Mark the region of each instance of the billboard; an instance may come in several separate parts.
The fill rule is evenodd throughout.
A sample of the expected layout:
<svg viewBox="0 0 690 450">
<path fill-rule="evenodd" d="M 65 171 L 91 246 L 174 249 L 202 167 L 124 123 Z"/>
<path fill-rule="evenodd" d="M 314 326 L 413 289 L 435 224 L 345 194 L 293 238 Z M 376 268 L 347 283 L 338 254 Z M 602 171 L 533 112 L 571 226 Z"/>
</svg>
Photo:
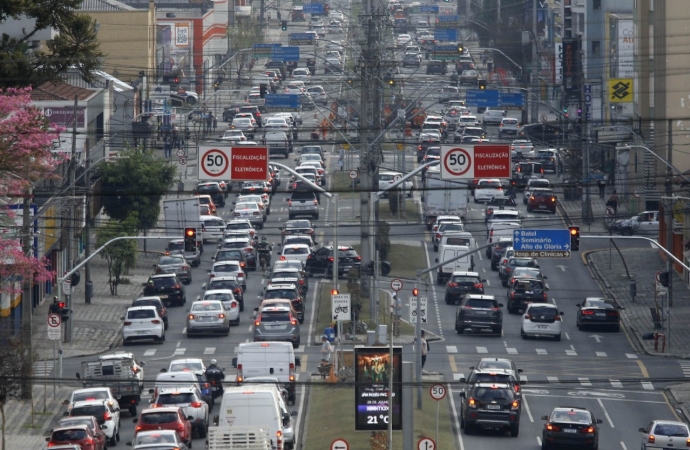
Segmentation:
<svg viewBox="0 0 690 450">
<path fill-rule="evenodd" d="M 563 55 L 562 63 L 563 81 L 563 87 L 566 95 L 580 95 L 582 73 L 580 41 L 576 39 L 564 39 L 562 43 Z"/>
<path fill-rule="evenodd" d="M 617 38 L 618 52 L 618 78 L 633 78 L 634 44 L 633 38 L 634 38 L 633 20 L 618 20 L 618 34 Z"/>
<path fill-rule="evenodd" d="M 393 412 L 392 417 L 393 421 L 392 426 L 393 430 L 402 430 L 402 347 L 393 347 L 393 360 L 391 361 L 390 349 L 386 347 L 373 347 L 355 346 L 355 431 L 384 431 L 388 429 L 389 411 L 389 383 L 392 369 L 393 384 L 392 403 Z"/>
</svg>

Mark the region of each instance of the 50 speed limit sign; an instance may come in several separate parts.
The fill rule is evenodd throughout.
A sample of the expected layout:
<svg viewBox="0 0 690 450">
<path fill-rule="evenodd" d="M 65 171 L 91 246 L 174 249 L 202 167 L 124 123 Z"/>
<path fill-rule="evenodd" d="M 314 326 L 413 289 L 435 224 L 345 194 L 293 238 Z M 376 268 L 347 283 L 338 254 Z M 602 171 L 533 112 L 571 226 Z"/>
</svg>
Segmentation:
<svg viewBox="0 0 690 450">
<path fill-rule="evenodd" d="M 208 148 L 200 149 L 199 152 L 199 180 L 215 180 L 222 179 L 226 175 L 230 168 L 230 153 L 229 149 Z"/>
<path fill-rule="evenodd" d="M 445 171 L 450 177 L 459 178 L 473 178 L 473 174 L 471 171 L 473 158 L 472 157 L 471 151 L 463 148 L 453 148 L 443 154 L 442 161 L 442 175 Z"/>
<path fill-rule="evenodd" d="M 440 174 L 442 180 L 451 180 L 479 178 L 511 178 L 511 157 L 510 146 L 506 144 L 477 144 L 475 145 L 463 145 L 463 147 L 443 146 L 441 152 L 441 162 Z"/>
<path fill-rule="evenodd" d="M 447 388 L 443 385 L 439 384 L 436 384 L 431 386 L 430 391 L 430 396 L 435 400 L 439 401 L 443 399 L 446 395 L 447 393 Z"/>
</svg>

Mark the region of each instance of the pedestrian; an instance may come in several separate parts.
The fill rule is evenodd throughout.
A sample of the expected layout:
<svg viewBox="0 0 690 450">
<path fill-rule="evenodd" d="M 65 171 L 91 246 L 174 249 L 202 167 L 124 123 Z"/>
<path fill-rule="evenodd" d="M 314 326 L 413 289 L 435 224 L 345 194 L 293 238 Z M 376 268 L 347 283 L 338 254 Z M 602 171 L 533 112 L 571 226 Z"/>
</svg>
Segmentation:
<svg viewBox="0 0 690 450">
<path fill-rule="evenodd" d="M 615 167 L 616 163 L 614 159 L 610 159 L 606 165 L 606 171 L 608 178 L 608 184 L 610 185 L 614 185 L 615 181 Z"/>
<path fill-rule="evenodd" d="M 619 197 L 617 193 L 616 189 L 614 189 L 612 194 L 606 204 L 607 207 L 611 207 L 614 212 L 614 216 L 617 212 L 617 208 L 619 203 Z"/>
<path fill-rule="evenodd" d="M 599 179 L 597 183 L 598 185 L 600 198 L 603 199 L 604 199 L 606 183 L 606 181 L 602 178 L 603 179 Z"/>
<path fill-rule="evenodd" d="M 325 140 L 327 136 L 328 128 L 328 123 L 326 119 L 325 119 L 321 122 L 320 127 L 321 132 L 322 136 L 322 139 Z"/>
<path fill-rule="evenodd" d="M 171 137 L 166 135 L 164 139 L 164 150 L 165 158 L 170 158 L 171 156 L 172 150 L 172 146 Z"/>
<path fill-rule="evenodd" d="M 213 117 L 212 113 L 208 113 L 207 117 L 206 118 L 206 132 L 210 133 L 212 126 L 213 121 Z"/>
<path fill-rule="evenodd" d="M 326 335 L 322 335 L 321 361 L 322 365 L 330 363 L 330 359 L 332 351 L 332 347 Z"/>
<path fill-rule="evenodd" d="M 212 123 L 213 131 L 215 134 L 217 127 L 217 118 L 215 116 L 211 116 L 213 117 Z"/>
<path fill-rule="evenodd" d="M 277 11 L 277 17 L 279 21 L 282 21 L 282 16 L 280 11 Z"/>
<path fill-rule="evenodd" d="M 179 148 L 178 142 L 179 138 L 179 134 L 177 129 L 176 126 L 173 126 L 172 133 L 172 145 L 173 147 L 177 147 Z"/>
<path fill-rule="evenodd" d="M 427 354 L 429 350 L 429 346 L 427 341 L 425 337 L 425 332 L 423 329 L 421 332 L 421 351 L 422 357 L 421 355 L 422 360 L 421 361 L 422 369 L 423 369 L 427 358 Z"/>
</svg>

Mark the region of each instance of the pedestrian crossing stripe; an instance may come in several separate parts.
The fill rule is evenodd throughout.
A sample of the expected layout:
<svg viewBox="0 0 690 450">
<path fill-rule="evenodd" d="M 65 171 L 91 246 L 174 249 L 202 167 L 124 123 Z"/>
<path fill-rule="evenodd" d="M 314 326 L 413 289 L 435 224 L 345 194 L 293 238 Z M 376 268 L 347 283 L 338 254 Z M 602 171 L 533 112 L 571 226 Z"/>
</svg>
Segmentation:
<svg viewBox="0 0 690 450">
<path fill-rule="evenodd" d="M 622 382 L 618 379 L 598 380 L 594 381 L 587 377 L 578 377 L 575 379 L 570 378 L 562 380 L 557 376 L 547 376 L 545 381 L 540 375 L 536 375 L 529 380 L 529 385 L 532 386 L 542 383 L 549 384 L 558 384 L 563 383 L 568 385 L 579 384 L 580 387 L 584 387 L 602 389 L 606 387 L 605 385 L 607 381 L 611 387 L 618 389 L 622 389 L 626 387 L 633 390 L 637 384 L 644 390 L 651 391 L 656 389 L 651 381 L 628 382 L 625 387 Z M 465 376 L 463 373 L 453 372 L 453 381 L 457 383 Z M 528 384 L 528 377 L 525 375 L 520 375 L 520 379 L 523 384 Z M 535 380 L 536 377 L 541 379 Z"/>
<path fill-rule="evenodd" d="M 686 376 L 690 378 L 690 361 L 684 363 L 680 361 L 681 368 Z M 460 352 L 457 345 L 446 345 L 446 352 L 449 354 L 457 354 Z M 476 353 L 481 354 L 489 354 L 489 348 L 482 346 L 476 346 L 475 349 Z M 519 353 L 518 348 L 505 347 L 505 352 L 510 355 L 518 355 Z M 572 348 L 570 349 L 563 349 L 563 350 L 567 356 L 578 356 L 577 351 Z M 534 349 L 537 355 L 544 356 L 550 355 L 546 349 L 538 349 Z M 602 358 L 609 357 L 607 352 L 599 351 L 595 352 L 596 357 Z M 637 355 L 633 354 L 624 354 L 629 359 L 638 359 Z M 524 354 L 531 352 L 531 350 L 522 352 Z M 300 352 L 302 347 L 300 349 L 296 349 L 295 352 Z M 557 354 L 553 350 L 551 354 Z M 498 353 L 498 351 L 492 353 Z"/>
<path fill-rule="evenodd" d="M 214 347 L 205 347 L 203 354 L 206 355 L 211 355 L 216 354 L 218 348 Z M 173 356 L 181 356 L 185 354 L 187 349 L 182 347 L 179 347 L 175 349 Z M 144 352 L 143 356 L 147 357 L 151 357 L 156 355 L 158 349 L 148 349 Z M 300 345 L 298 348 L 294 349 L 295 353 L 305 353 L 305 345 Z M 235 346 L 233 350 L 233 354 L 237 354 L 239 350 L 239 346 Z"/>
<path fill-rule="evenodd" d="M 33 364 L 33 374 L 34 378 L 48 377 L 52 371 L 54 367 L 55 363 L 54 361 L 38 361 Z"/>
<path fill-rule="evenodd" d="M 150 357 L 148 356 L 154 356 L 156 353 L 157 349 L 148 349 L 144 352 L 144 356 Z"/>
<path fill-rule="evenodd" d="M 205 347 L 204 354 L 206 355 L 210 355 L 215 353 L 216 349 L 215 347 L 207 347 L 206 349 Z"/>
<path fill-rule="evenodd" d="M 458 353 L 458 351 L 457 346 L 451 345 L 447 345 L 446 348 L 448 353 Z"/>
</svg>

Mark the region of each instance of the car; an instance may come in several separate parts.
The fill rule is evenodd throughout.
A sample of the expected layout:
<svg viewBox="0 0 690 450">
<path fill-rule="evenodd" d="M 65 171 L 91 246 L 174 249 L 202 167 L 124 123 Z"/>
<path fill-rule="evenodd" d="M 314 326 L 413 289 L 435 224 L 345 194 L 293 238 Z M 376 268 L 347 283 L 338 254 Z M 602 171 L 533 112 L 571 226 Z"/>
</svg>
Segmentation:
<svg viewBox="0 0 690 450">
<path fill-rule="evenodd" d="M 684 446 L 687 447 L 690 440 L 690 430 L 687 424 L 683 422 L 663 420 L 653 420 L 647 427 L 638 429 L 642 433 L 641 442 L 641 450 L 655 449 L 680 448 Z"/>
<path fill-rule="evenodd" d="M 412 38 L 409 34 L 399 34 L 396 39 L 396 46 L 399 48 L 404 48 L 407 44 L 411 42 Z"/>
<path fill-rule="evenodd" d="M 507 311 L 512 314 L 517 313 L 523 310 L 533 303 L 547 304 L 548 298 L 547 293 L 548 289 L 544 281 L 532 278 L 516 278 L 508 285 L 507 300 Z"/>
<path fill-rule="evenodd" d="M 72 391 L 70 398 L 62 402 L 63 405 L 67 405 L 67 410 L 70 411 L 73 407 L 75 403 L 83 401 L 94 400 L 106 400 L 114 402 L 118 402 L 117 401 L 109 387 L 88 387 L 90 388 L 77 389 Z"/>
<path fill-rule="evenodd" d="M 477 272 L 459 272 L 453 272 L 446 285 L 445 296 L 445 303 L 451 305 L 463 300 L 468 295 L 473 294 L 484 295 L 484 284 L 486 280 L 481 278 Z"/>
<path fill-rule="evenodd" d="M 256 126 L 249 117 L 234 117 L 229 128 L 241 130 L 246 137 L 250 139 L 254 138 L 256 130 Z M 258 94 L 250 94 L 248 97 L 248 102 L 250 97 L 254 96 L 254 102 L 257 98 L 264 101 Z"/>
<path fill-rule="evenodd" d="M 217 289 L 213 290 L 208 290 L 204 291 L 200 301 L 213 300 L 221 301 L 223 305 L 230 323 L 230 325 L 240 325 L 240 303 L 236 298 L 233 289 Z"/>
<path fill-rule="evenodd" d="M 236 203 L 250 202 L 254 202 L 258 204 L 261 209 L 264 216 L 270 215 L 270 193 L 265 193 L 261 194 L 258 193 L 254 194 L 247 194 L 239 195 L 236 200 Z"/>
<path fill-rule="evenodd" d="M 68 428 L 74 426 L 86 425 L 90 430 L 94 437 L 93 447 L 99 450 L 107 448 L 106 435 L 101 425 L 98 421 L 95 416 L 75 416 L 71 417 L 62 417 L 57 423 L 56 428 Z M 50 449 L 61 448 L 63 444 L 58 444 L 52 443 L 56 445 L 49 445 Z M 77 445 L 77 450 L 81 450 L 81 446 Z"/>
<path fill-rule="evenodd" d="M 298 348 L 300 344 L 300 326 L 298 317 L 298 313 L 294 308 L 289 300 L 285 299 L 272 299 L 262 301 L 261 305 L 257 310 L 257 316 L 254 322 L 253 338 L 254 342 L 274 341 L 284 341 L 291 342 L 294 348 Z"/>
<path fill-rule="evenodd" d="M 304 82 L 305 84 L 309 84 L 311 82 L 311 78 L 312 74 L 308 68 L 297 68 L 293 70 L 291 74 L 291 78 L 295 80 L 300 80 Z"/>
<path fill-rule="evenodd" d="M 288 201 L 288 217 L 290 220 L 296 217 L 305 215 L 310 216 L 315 220 L 319 220 L 319 203 L 316 194 L 310 191 L 293 191 Z"/>
<path fill-rule="evenodd" d="M 402 63 L 402 67 L 419 67 L 421 66 L 421 62 L 420 57 L 416 54 L 406 54 L 403 58 Z"/>
<path fill-rule="evenodd" d="M 274 283 L 267 285 L 262 296 L 260 296 L 262 302 L 265 300 L 275 300 L 279 299 L 288 300 L 291 302 L 292 307 L 296 311 L 299 322 L 303 323 L 305 315 L 305 308 L 304 299 L 299 291 L 298 285 L 295 283 Z"/>
<path fill-rule="evenodd" d="M 493 334 L 502 335 L 503 321 L 502 309 L 503 304 L 498 302 L 495 297 L 491 295 L 473 294 L 466 294 L 456 312 L 455 327 L 456 334 L 463 334 L 468 327 L 473 331 L 490 330 Z"/>
<path fill-rule="evenodd" d="M 482 128 L 474 125 L 474 116 L 461 116 L 458 120 L 458 125 L 453 137 L 453 143 L 459 143 L 467 141 L 471 142 L 472 139 L 482 139 L 486 138 L 486 131 Z"/>
<path fill-rule="evenodd" d="M 511 156 L 514 161 L 519 159 L 528 158 L 533 158 L 535 155 L 535 151 L 533 143 L 527 139 L 516 139 L 511 142 L 510 146 Z"/>
<path fill-rule="evenodd" d="M 230 335 L 230 327 L 229 318 L 221 300 L 200 300 L 192 304 L 186 319 L 186 333 L 188 337 L 194 334 L 220 333 L 226 336 Z"/>
<path fill-rule="evenodd" d="M 254 240 L 248 237 L 232 237 L 223 240 L 223 241 L 219 246 L 219 250 L 214 261 L 219 262 L 225 260 L 235 260 L 240 261 L 240 265 L 243 269 L 247 270 L 251 268 L 255 270 L 257 269 L 257 259 L 254 244 Z M 220 252 L 226 250 L 239 250 L 242 255 L 238 257 L 234 254 L 229 253 L 219 254 Z M 234 258 L 229 257 L 234 256 Z"/>
<path fill-rule="evenodd" d="M 202 285 L 202 289 L 204 292 L 208 291 L 224 289 L 232 290 L 234 297 L 240 302 L 240 312 L 244 311 L 244 292 L 241 280 L 234 276 L 226 275 L 220 275 L 211 279 L 206 283 Z"/>
<path fill-rule="evenodd" d="M 215 203 L 213 200 L 211 195 L 201 194 L 196 196 L 196 198 L 198 198 L 200 206 L 207 205 L 209 208 L 211 215 L 216 216 L 217 214 L 217 208 Z"/>
<path fill-rule="evenodd" d="M 539 188 L 543 188 L 548 189 L 551 187 L 550 183 L 548 179 L 540 178 L 530 178 L 527 180 L 527 184 L 524 188 L 523 197 L 523 204 L 527 205 L 532 190 Z M 521 162 L 520 166 L 525 166 Z"/>
<path fill-rule="evenodd" d="M 258 181 L 251 182 L 243 182 L 240 188 L 239 195 L 244 195 L 261 194 L 259 195 L 269 194 L 271 189 L 264 182 Z"/>
<path fill-rule="evenodd" d="M 318 103 L 328 103 L 329 99 L 328 95 L 322 86 L 318 85 L 319 86 L 311 86 L 307 88 L 307 92 L 311 97 L 313 102 Z"/>
<path fill-rule="evenodd" d="M 186 291 L 176 274 L 154 274 L 149 277 L 148 281 L 144 285 L 143 296 L 158 296 L 163 302 L 165 306 L 171 305 L 182 306 L 186 303 Z"/>
<path fill-rule="evenodd" d="M 246 101 L 248 104 L 257 105 L 265 105 L 265 99 L 260 96 L 260 93 L 250 93 L 250 94 L 246 96 Z M 253 131 L 251 131 L 248 135 L 251 139 L 253 136 Z M 242 125 L 237 127 L 243 129 Z M 234 124 L 234 118 L 233 120 L 233 126 Z"/>
<path fill-rule="evenodd" d="M 556 144 L 567 141 L 568 137 L 568 133 L 564 129 L 559 126 L 547 123 L 523 124 L 518 130 L 516 137 L 519 139 L 525 139 L 534 140 L 546 144 Z"/>
<path fill-rule="evenodd" d="M 154 430 L 150 431 L 143 431 L 136 434 L 131 442 L 127 443 L 134 450 L 187 450 L 190 448 L 181 439 L 175 430 Z"/>
<path fill-rule="evenodd" d="M 494 244 L 494 245 L 487 247 L 485 251 L 486 257 L 490 259 L 492 266 L 492 270 L 497 270 L 497 268 L 501 258 L 505 252 L 507 247 L 512 247 L 513 243 L 512 244 L 514 230 L 520 228 L 521 224 L 517 222 L 498 222 L 489 225 L 488 229 L 487 244 Z M 502 243 L 499 247 L 495 247 L 497 243 Z"/>
<path fill-rule="evenodd" d="M 532 182 L 533 187 L 550 187 L 548 180 L 545 182 L 541 182 L 541 186 L 536 186 L 540 183 L 532 180 L 541 180 L 544 176 L 544 172 L 541 163 L 529 162 L 525 162 L 524 161 L 516 164 L 513 170 L 512 177 L 510 181 L 511 185 L 516 189 L 527 189 L 528 185 Z M 525 191 L 524 195 L 525 197 L 529 194 Z M 523 203 L 525 203 L 524 198 L 523 199 Z"/>
<path fill-rule="evenodd" d="M 307 260 L 312 257 L 312 253 L 311 248 L 308 244 L 289 244 L 291 245 L 284 244 L 280 256 L 281 259 L 292 260 L 296 259 L 301 261 L 306 264 Z"/>
<path fill-rule="evenodd" d="M 329 277 L 333 272 L 333 246 L 325 246 L 313 253 L 312 257 L 307 260 L 306 265 L 306 269 L 309 276 L 314 276 L 317 274 L 323 274 Z M 356 250 L 351 246 L 338 246 L 338 277 L 345 276 L 353 268 L 361 266 L 361 256 L 358 255 Z"/>
<path fill-rule="evenodd" d="M 615 225 L 622 235 L 631 235 L 635 234 L 642 235 L 653 235 L 658 236 L 660 223 L 659 222 L 659 211 L 644 211 L 630 218 L 620 220 L 616 221 Z"/>
<path fill-rule="evenodd" d="M 545 171 L 548 170 L 552 171 L 555 173 L 562 172 L 562 161 L 558 150 L 554 149 L 539 149 L 535 156 L 535 160 L 541 163 Z"/>
<path fill-rule="evenodd" d="M 438 251 L 440 243 L 443 237 L 446 233 L 450 233 L 461 232 L 466 231 L 465 225 L 461 222 L 448 221 L 434 226 L 435 230 L 433 233 L 433 237 L 432 239 L 433 243 L 434 251 Z M 438 224 L 438 218 L 437 221 Z"/>
<path fill-rule="evenodd" d="M 447 73 L 447 64 L 445 61 L 431 60 L 427 63 L 426 70 L 427 75 L 433 74 L 446 75 Z"/>
<path fill-rule="evenodd" d="M 498 134 L 499 139 L 508 136 L 515 136 L 520 125 L 518 119 L 507 117 L 503 117 L 499 125 Z"/>
<path fill-rule="evenodd" d="M 182 283 L 189 285 L 192 281 L 191 267 L 183 255 L 177 254 L 165 255 L 160 256 L 157 263 L 153 265 L 156 274 L 174 273 Z"/>
<path fill-rule="evenodd" d="M 562 329 L 562 318 L 563 312 L 559 312 L 556 305 L 548 303 L 531 303 L 526 306 L 526 309 L 522 317 L 522 324 L 520 334 L 523 339 L 530 337 L 552 337 L 557 341 L 561 341 Z"/>
<path fill-rule="evenodd" d="M 542 273 L 540 268 L 536 267 L 515 267 L 512 276 L 506 280 L 506 285 L 503 287 L 506 287 L 510 284 L 516 279 L 521 278 L 533 278 L 538 279 L 543 281 L 548 278 Z"/>
<path fill-rule="evenodd" d="M 195 195 L 210 195 L 213 201 L 213 203 L 219 207 L 225 207 L 225 199 L 227 195 L 227 190 L 228 184 L 224 181 L 208 181 L 206 182 L 199 182 L 192 193 Z"/>
<path fill-rule="evenodd" d="M 100 444 L 101 441 L 86 424 L 77 424 L 69 426 L 60 427 L 53 429 L 50 436 L 46 437 L 47 447 L 52 448 L 59 448 L 71 444 L 75 445 L 82 450 L 105 450 L 104 446 Z"/>
<path fill-rule="evenodd" d="M 521 223 L 521 216 L 520 212 L 514 209 L 504 209 L 502 210 L 494 210 L 490 217 L 487 221 L 487 226 L 490 228 L 493 224 L 501 222 L 508 222 Z"/>
<path fill-rule="evenodd" d="M 247 268 L 247 262 L 246 258 L 245 253 L 242 249 L 233 248 L 229 249 L 223 248 L 224 242 L 212 258 L 212 262 L 236 261 L 240 263 L 240 267 Z"/>
<path fill-rule="evenodd" d="M 225 224 L 224 220 L 215 216 L 200 215 L 199 220 L 201 223 L 201 240 L 203 244 L 209 241 L 213 241 L 217 242 L 218 240 L 222 239 L 225 228 Z"/>
<path fill-rule="evenodd" d="M 499 277 L 502 281 L 503 287 L 507 287 L 510 279 L 515 276 L 515 269 L 521 267 L 525 267 L 539 269 L 539 265 L 536 259 L 528 257 L 518 257 L 512 256 L 507 259 L 505 264 L 500 266 Z M 541 277 L 535 277 L 543 280 L 547 278 L 543 276 Z"/>
<path fill-rule="evenodd" d="M 587 297 L 583 302 L 577 304 L 578 310 L 576 320 L 578 330 L 582 330 L 586 327 L 604 327 L 609 328 L 616 332 L 620 332 L 620 318 L 619 309 L 614 300 L 596 297 Z"/>
<path fill-rule="evenodd" d="M 185 251 L 184 239 L 175 239 L 168 242 L 165 251 L 166 255 L 176 254 L 180 254 L 184 256 L 188 263 L 193 267 L 198 267 L 200 263 L 201 254 L 199 242 L 194 248 L 194 251 L 189 252 Z"/>
<path fill-rule="evenodd" d="M 255 120 L 258 127 L 261 127 L 262 119 L 262 115 L 265 110 L 265 107 L 261 105 L 243 105 L 238 108 L 237 113 L 251 113 Z"/>
<path fill-rule="evenodd" d="M 553 190 L 537 188 L 531 191 L 527 204 L 527 212 L 542 211 L 546 211 L 555 215 L 557 207 L 557 198 Z"/>
<path fill-rule="evenodd" d="M 496 178 L 492 179 L 480 179 L 477 184 L 474 191 L 474 202 L 476 203 L 487 202 L 495 196 L 500 196 L 504 195 L 502 184 L 500 179 Z"/>
<path fill-rule="evenodd" d="M 578 448 L 587 448 L 593 450 L 597 450 L 599 446 L 599 432 L 598 425 L 602 423 L 602 419 L 596 419 L 590 411 L 584 408 L 578 407 L 563 406 L 554 408 L 550 415 L 540 417 L 546 422 L 542 431 L 541 450 L 554 450 L 563 448 L 563 446 L 574 446 Z"/>
<path fill-rule="evenodd" d="M 325 171 L 321 164 L 317 161 L 304 161 L 297 167 L 295 169 L 297 172 L 297 169 L 311 168 L 315 168 L 317 171 L 317 177 L 319 181 L 321 186 L 325 186 L 326 182 Z"/>
<path fill-rule="evenodd" d="M 192 439 L 192 430 L 191 423 L 179 407 L 162 407 L 158 408 L 151 408 L 143 410 L 138 417 L 132 420 L 136 425 L 134 430 L 136 435 L 141 432 L 160 430 L 171 430 L 175 431 L 180 439 L 190 447 Z"/>
<path fill-rule="evenodd" d="M 305 273 L 301 268 L 282 265 L 281 267 L 275 268 L 267 278 L 267 285 L 281 284 L 273 280 L 295 279 L 301 294 L 304 296 L 307 292 L 309 287 L 308 278 Z"/>
<path fill-rule="evenodd" d="M 284 225 L 280 227 L 281 233 L 281 240 L 284 240 L 285 237 L 291 235 L 305 235 L 314 236 L 315 228 L 309 220 L 303 219 L 287 220 Z"/>
<path fill-rule="evenodd" d="M 266 277 L 271 277 L 273 273 L 277 272 L 285 268 L 291 268 L 298 269 L 301 273 L 303 277 L 307 278 L 307 273 L 306 269 L 304 265 L 301 261 L 295 260 L 290 261 L 286 260 L 278 260 L 274 262 L 270 272 Z"/>
<path fill-rule="evenodd" d="M 300 173 L 300 175 L 310 182 L 308 183 L 301 179 L 297 179 L 292 182 L 288 185 L 288 191 L 314 191 L 313 185 L 320 185 L 319 181 L 316 176 L 311 173 Z M 317 201 L 319 196 L 317 193 Z"/>
<path fill-rule="evenodd" d="M 318 155 L 314 153 L 302 153 L 296 161 L 298 166 L 306 162 L 316 162 L 320 164 L 322 168 L 325 168 L 325 164 L 321 155 Z"/>
<path fill-rule="evenodd" d="M 441 147 L 439 146 L 433 146 L 428 148 L 427 149 L 423 158 L 423 163 L 425 164 L 431 162 L 435 160 L 439 161 L 441 156 Z"/>
<path fill-rule="evenodd" d="M 475 383 L 468 391 L 460 393 L 462 399 L 460 425 L 466 435 L 472 434 L 477 427 L 500 428 L 509 430 L 511 437 L 518 437 L 519 431 L 521 408 L 521 399 L 510 384 L 486 383 Z"/>
<path fill-rule="evenodd" d="M 157 310 L 159 315 L 162 319 L 164 323 L 164 329 L 167 330 L 168 328 L 168 319 L 167 310 L 159 296 L 146 296 L 135 299 L 130 306 L 155 306 Z"/>
<path fill-rule="evenodd" d="M 518 375 L 511 370 L 496 368 L 492 368 L 490 369 L 472 370 L 467 377 L 460 377 L 458 381 L 461 383 L 466 383 L 471 386 L 478 383 L 506 384 L 512 387 L 518 398 L 522 397 L 521 382 Z"/>
<path fill-rule="evenodd" d="M 417 162 L 420 163 L 422 162 L 428 148 L 432 146 L 439 146 L 442 144 L 440 134 L 431 136 L 429 133 L 425 133 L 425 135 L 422 140 L 418 143 L 417 150 Z"/>
<path fill-rule="evenodd" d="M 517 210 L 517 205 L 514 199 L 511 197 L 503 195 L 496 195 L 487 202 L 487 206 L 485 212 L 485 223 L 488 223 L 492 216 L 495 211 L 508 210 Z"/>
<path fill-rule="evenodd" d="M 279 70 L 271 69 L 263 71 L 265 72 L 263 73 L 268 76 L 271 81 L 275 84 L 279 84 L 282 80 L 282 76 Z"/>
<path fill-rule="evenodd" d="M 226 222 L 224 234 L 224 238 L 228 238 L 236 235 L 240 237 L 249 235 L 251 238 L 255 238 L 256 234 L 256 230 L 249 220 L 245 219 L 234 219 Z"/>
<path fill-rule="evenodd" d="M 233 212 L 233 219 L 248 219 L 253 225 L 259 229 L 263 229 L 265 216 L 260 206 L 255 202 L 240 202 L 235 204 Z"/>
<path fill-rule="evenodd" d="M 64 415 L 69 417 L 80 416 L 91 416 L 95 417 L 99 425 L 104 431 L 108 445 L 115 446 L 119 440 L 120 428 L 120 407 L 117 401 L 106 399 L 95 399 L 75 402 L 72 406 Z"/>
<path fill-rule="evenodd" d="M 297 95 L 301 94 L 306 91 L 305 90 L 304 88 L 295 84 L 286 84 L 283 90 L 285 94 L 292 94 Z"/>
<path fill-rule="evenodd" d="M 399 172 L 387 171 L 380 171 L 378 178 L 378 189 L 382 191 L 391 185 L 400 178 L 402 178 L 403 174 Z M 413 194 L 413 182 L 410 180 L 406 180 L 400 186 L 399 184 L 397 189 L 401 190 L 406 193 L 407 197 L 411 198 Z"/>
<path fill-rule="evenodd" d="M 123 345 L 127 345 L 131 342 L 137 340 L 152 339 L 161 343 L 165 341 L 165 328 L 163 320 L 159 315 L 155 306 L 139 306 L 128 308 L 125 315 L 120 318 L 125 322 L 122 328 Z"/>
<path fill-rule="evenodd" d="M 215 276 L 234 276 L 242 286 L 243 291 L 246 291 L 246 282 L 247 276 L 243 269 L 238 261 L 223 261 L 221 262 L 215 262 L 212 267 L 212 269 L 208 271 L 209 275 L 209 283 Z"/>
<path fill-rule="evenodd" d="M 522 373 L 522 369 L 518 369 L 516 365 L 512 360 L 506 358 L 486 357 L 480 359 L 479 363 L 476 364 L 476 366 L 470 366 L 469 369 L 473 371 L 482 371 L 489 370 L 500 369 L 508 371 L 513 375 L 517 377 L 519 373 Z"/>
<path fill-rule="evenodd" d="M 479 80 L 479 76 L 476 70 L 463 70 L 460 77 L 459 81 L 460 85 L 468 84 L 477 85 Z"/>
<path fill-rule="evenodd" d="M 205 438 L 209 422 L 209 405 L 204 401 L 200 391 L 195 386 L 183 387 L 167 387 L 158 388 L 153 392 L 154 396 L 151 402 L 153 408 L 168 407 L 178 407 L 182 409 L 184 414 L 191 423 L 193 431 L 196 431 L 201 438 Z M 163 430 L 158 431 L 163 433 Z"/>
</svg>

